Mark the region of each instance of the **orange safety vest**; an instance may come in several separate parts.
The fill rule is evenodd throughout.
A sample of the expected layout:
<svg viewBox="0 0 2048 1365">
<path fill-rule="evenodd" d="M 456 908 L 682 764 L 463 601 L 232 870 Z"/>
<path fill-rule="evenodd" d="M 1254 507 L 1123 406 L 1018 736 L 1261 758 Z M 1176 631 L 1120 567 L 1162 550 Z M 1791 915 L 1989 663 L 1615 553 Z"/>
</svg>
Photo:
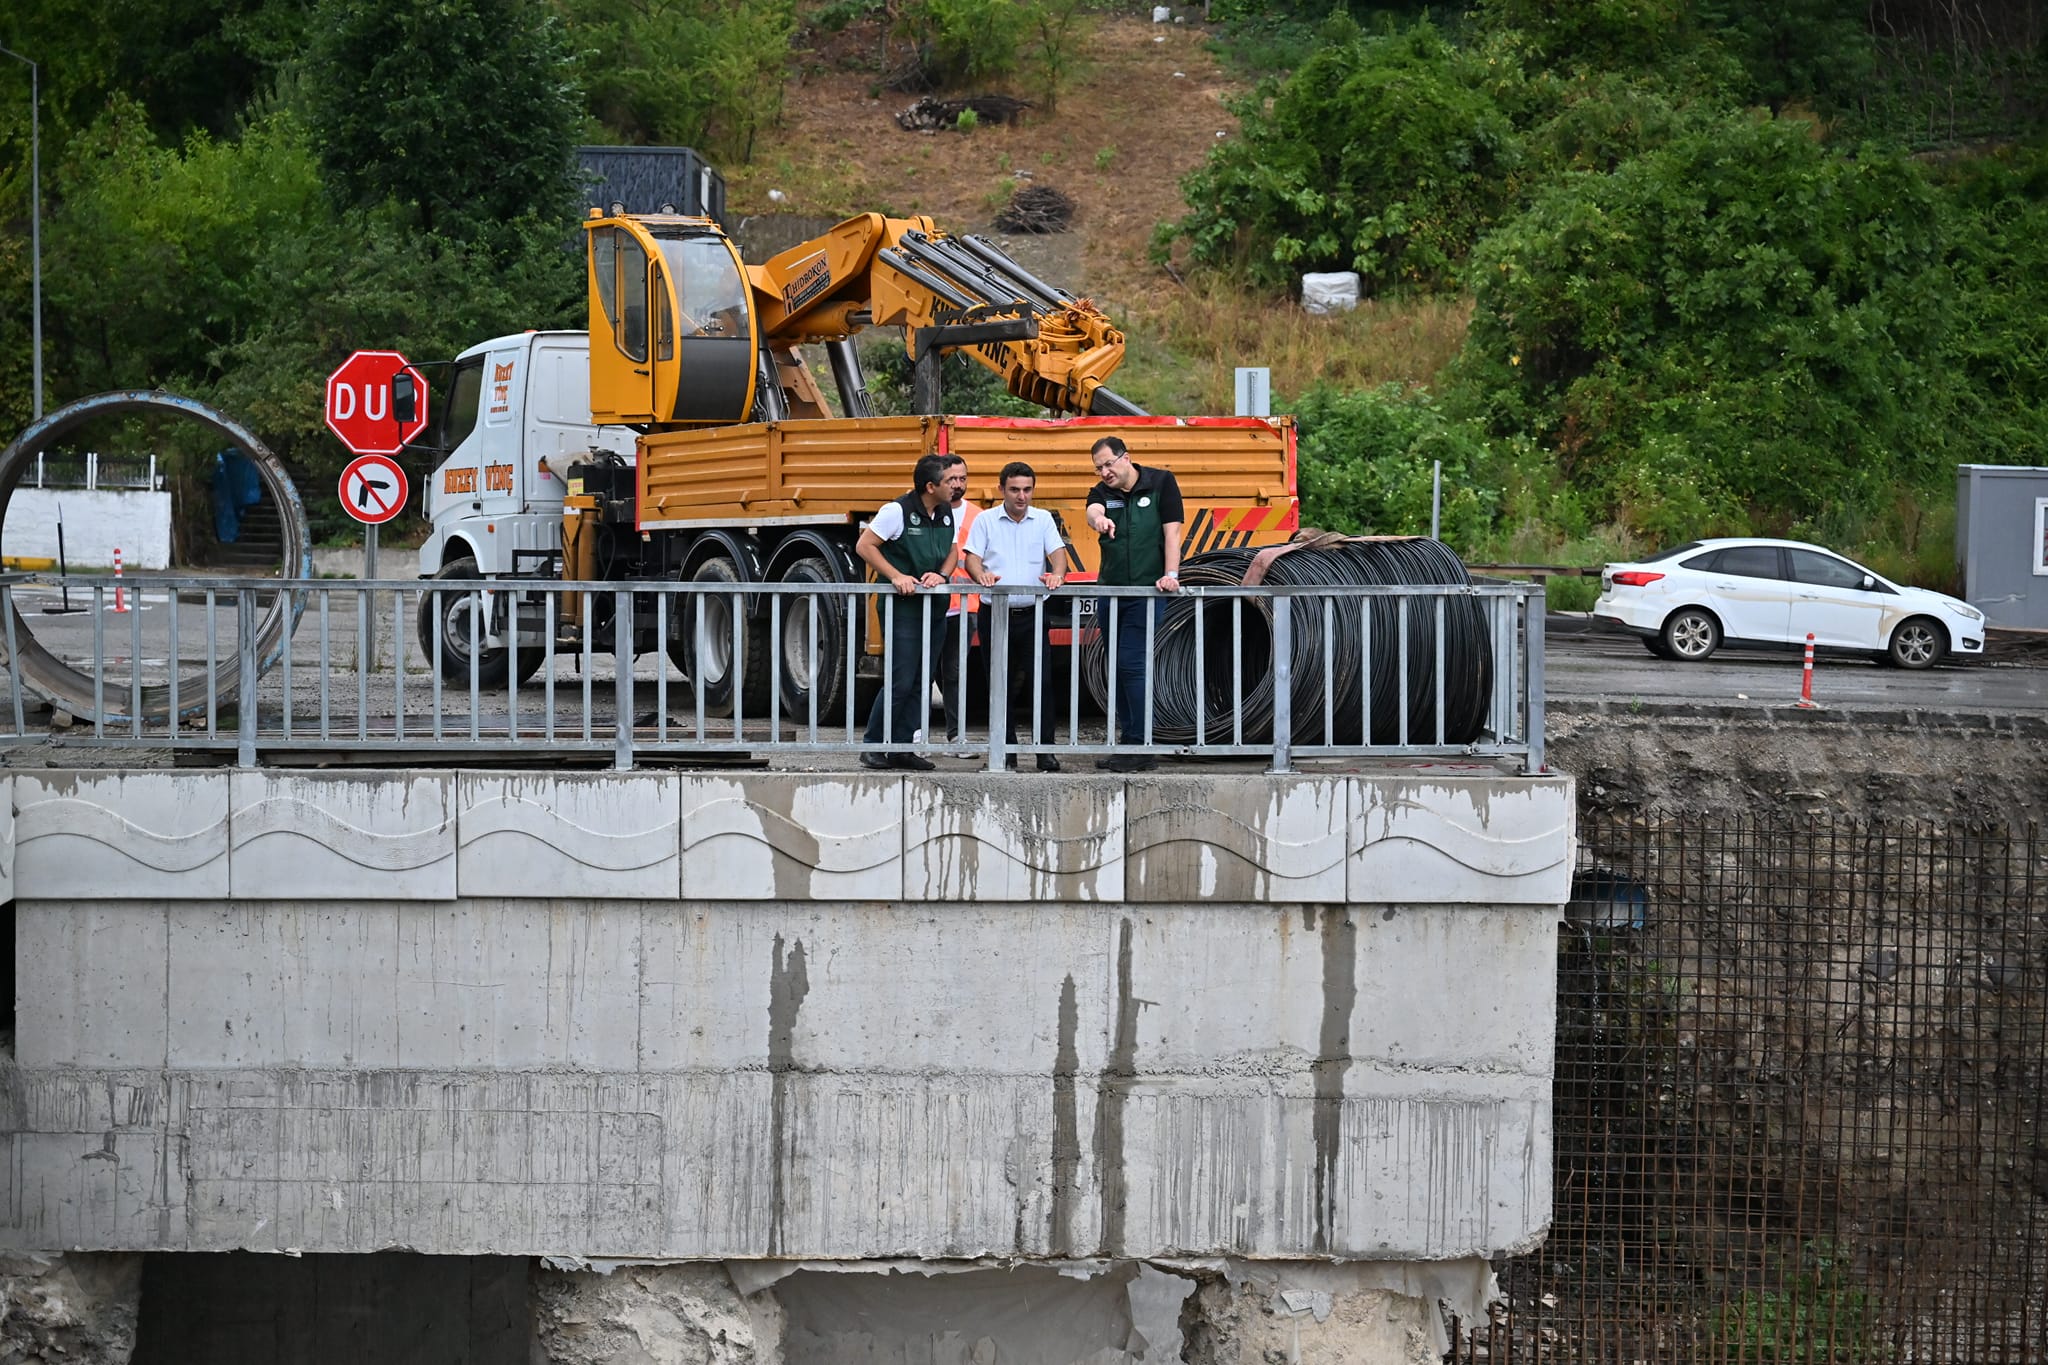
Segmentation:
<svg viewBox="0 0 2048 1365">
<path fill-rule="evenodd" d="M 955 513 L 955 550 L 964 545 L 968 530 L 977 516 L 984 510 L 970 501 L 964 501 Z M 980 600 L 978 593 L 965 595 L 964 608 L 962 595 L 954 593 L 949 602 L 949 614 L 964 610 L 970 617 L 979 610 Z M 965 564 L 965 558 L 963 553 L 951 577 L 954 582 L 971 583 Z"/>
</svg>

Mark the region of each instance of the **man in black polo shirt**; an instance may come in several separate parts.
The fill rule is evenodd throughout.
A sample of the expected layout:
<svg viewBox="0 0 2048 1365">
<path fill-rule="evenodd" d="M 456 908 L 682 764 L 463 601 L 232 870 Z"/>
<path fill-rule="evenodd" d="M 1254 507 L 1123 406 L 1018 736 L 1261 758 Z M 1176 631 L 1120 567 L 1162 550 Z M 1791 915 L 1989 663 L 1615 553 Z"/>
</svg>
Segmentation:
<svg viewBox="0 0 2048 1365">
<path fill-rule="evenodd" d="M 1107 586 L 1148 586 L 1163 593 L 1177 591 L 1184 518 L 1182 497 L 1174 476 L 1167 470 L 1136 465 L 1120 437 L 1108 436 L 1095 443 L 1090 456 L 1101 481 L 1088 494 L 1086 520 L 1100 538 L 1101 554 L 1098 581 Z M 1147 621 L 1157 621 L 1165 605 L 1161 599 L 1102 599 L 1098 606 L 1098 623 L 1107 630 L 1112 604 L 1117 612 L 1115 700 L 1120 743 L 1144 744 L 1149 701 L 1146 688 Z M 1097 761 L 1097 768 L 1124 772 L 1147 771 L 1157 766 L 1150 754 L 1116 754 Z"/>
<path fill-rule="evenodd" d="M 944 588 L 957 556 L 949 494 L 944 485 L 945 460 L 934 454 L 919 459 L 913 472 L 913 491 L 882 507 L 857 539 L 857 554 L 899 594 L 888 636 L 888 687 L 876 697 L 863 738 L 870 744 L 908 741 L 919 727 L 919 717 L 944 654 L 947 597 L 932 593 L 919 595 L 919 588 Z M 932 770 L 934 763 L 917 754 L 864 752 L 862 765 L 872 769 Z"/>
</svg>

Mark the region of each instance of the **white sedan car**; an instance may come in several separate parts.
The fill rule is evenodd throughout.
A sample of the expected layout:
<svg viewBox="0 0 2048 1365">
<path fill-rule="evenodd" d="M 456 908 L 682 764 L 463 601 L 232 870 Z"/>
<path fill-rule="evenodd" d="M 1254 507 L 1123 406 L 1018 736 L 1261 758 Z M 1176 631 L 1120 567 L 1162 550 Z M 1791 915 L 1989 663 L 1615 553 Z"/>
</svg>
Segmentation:
<svg viewBox="0 0 2048 1365">
<path fill-rule="evenodd" d="M 1940 593 L 1898 585 L 1824 548 L 1799 542 L 1765 539 L 1711 539 L 1691 542 L 1637 563 L 1607 565 L 1593 616 L 1639 636 L 1660 657 L 1692 662 L 1708 659 L 1722 643 L 1801 648 L 1811 633 L 1816 647 L 1876 654 L 1903 668 L 1928 668 L 1948 653 L 1982 656 L 1985 632 L 1983 613 L 1966 603 Z"/>
</svg>

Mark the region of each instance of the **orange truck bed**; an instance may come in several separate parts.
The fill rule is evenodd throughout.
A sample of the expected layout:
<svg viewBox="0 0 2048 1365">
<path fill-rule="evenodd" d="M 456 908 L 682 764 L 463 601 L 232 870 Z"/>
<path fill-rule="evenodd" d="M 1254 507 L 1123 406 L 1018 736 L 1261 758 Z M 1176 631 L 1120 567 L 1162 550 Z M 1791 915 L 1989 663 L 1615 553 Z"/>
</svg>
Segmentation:
<svg viewBox="0 0 2048 1365">
<path fill-rule="evenodd" d="M 926 453 L 957 453 L 969 462 L 969 498 L 987 508 L 999 504 L 998 473 L 1011 459 L 1031 463 L 1038 477 L 1035 504 L 1061 514 L 1087 574 L 1094 572 L 1097 546 L 1083 520 L 1085 497 L 1096 481 L 1088 452 L 1102 435 L 1120 435 L 1139 464 L 1164 467 L 1176 476 L 1186 505 L 1185 552 L 1283 542 L 1300 526 L 1295 481 L 1295 432 L 1290 418 L 1188 417 L 1113 417 L 1054 420 L 956 416 L 914 416 L 755 423 L 649 434 L 639 442 L 636 478 L 639 529 L 646 533 L 716 527 L 851 526 L 909 489 L 913 464 Z"/>
</svg>

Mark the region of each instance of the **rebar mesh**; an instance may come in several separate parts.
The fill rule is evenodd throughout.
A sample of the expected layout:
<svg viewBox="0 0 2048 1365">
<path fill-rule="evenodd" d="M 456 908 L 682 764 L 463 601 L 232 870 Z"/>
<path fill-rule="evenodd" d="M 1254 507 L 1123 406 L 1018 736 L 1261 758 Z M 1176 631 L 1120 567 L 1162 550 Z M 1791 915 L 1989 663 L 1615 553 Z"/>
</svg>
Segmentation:
<svg viewBox="0 0 2048 1365">
<path fill-rule="evenodd" d="M 1505 1299 L 1487 1322 L 1457 1324 L 1453 1362 L 2048 1362 L 2048 847 L 2035 828 L 1928 827 L 1789 817 L 1642 820 L 1590 812 L 1582 821 L 1580 871 L 1560 946 L 1553 1230 L 1544 1249 L 1499 1264 Z"/>
</svg>

